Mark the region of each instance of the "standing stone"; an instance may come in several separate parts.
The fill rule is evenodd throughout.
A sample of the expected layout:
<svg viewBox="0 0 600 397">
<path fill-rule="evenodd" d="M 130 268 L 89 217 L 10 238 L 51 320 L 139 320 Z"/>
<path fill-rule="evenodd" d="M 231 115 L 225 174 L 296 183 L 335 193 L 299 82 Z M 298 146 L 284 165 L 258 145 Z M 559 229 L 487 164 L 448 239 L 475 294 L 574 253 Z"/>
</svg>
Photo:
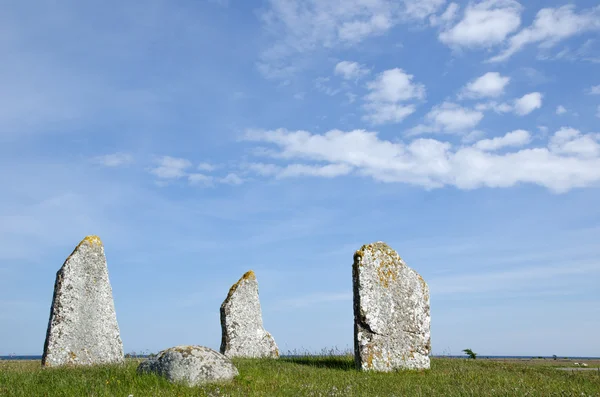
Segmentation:
<svg viewBox="0 0 600 397">
<path fill-rule="evenodd" d="M 430 304 L 429 289 L 426 283 L 419 274 L 407 266 L 397 253 L 382 241 L 360 247 L 354 256 L 353 273 L 354 327 L 355 363 L 358 370 L 391 371 L 398 369 L 428 369 L 430 365 Z"/>
<path fill-rule="evenodd" d="M 240 374 L 229 358 L 211 349 L 201 346 L 184 346 L 176 346 L 159 352 L 157 356 L 142 362 L 138 367 L 137 372 L 141 374 L 146 373 L 154 373 L 165 378 L 172 383 L 180 382 L 190 386 L 196 386 L 213 382 L 224 382 L 232 380 L 236 376 Z"/>
<path fill-rule="evenodd" d="M 220 310 L 222 333 L 220 352 L 229 357 L 268 357 L 275 358 L 279 357 L 279 351 L 273 337 L 263 327 L 262 315 L 260 306 L 257 280 L 253 271 L 248 271 L 238 282 L 231 287 L 227 297 L 221 306 Z"/>
<path fill-rule="evenodd" d="M 120 363 L 124 360 L 122 343 L 116 317 L 103 244 L 98 236 L 87 236 L 82 240 L 57 273 L 53 299 L 42 361 L 42 366 L 56 366 L 68 364 L 81 365 Z"/>
</svg>

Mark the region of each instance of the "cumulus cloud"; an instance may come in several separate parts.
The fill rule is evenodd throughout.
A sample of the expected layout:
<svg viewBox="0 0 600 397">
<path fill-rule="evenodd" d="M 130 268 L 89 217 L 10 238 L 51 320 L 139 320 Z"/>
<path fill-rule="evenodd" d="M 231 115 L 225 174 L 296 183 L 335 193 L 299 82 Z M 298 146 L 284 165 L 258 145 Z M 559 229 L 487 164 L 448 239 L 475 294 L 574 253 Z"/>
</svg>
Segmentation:
<svg viewBox="0 0 600 397">
<path fill-rule="evenodd" d="M 539 185 L 557 192 L 564 192 L 577 187 L 596 186 L 600 181 L 600 161 L 599 136 L 564 127 L 552 135 L 546 146 L 527 148 L 522 147 L 530 142 L 530 135 L 527 131 L 517 130 L 496 138 L 477 141 L 471 145 L 454 147 L 451 143 L 432 139 L 416 139 L 409 142 L 393 142 L 379 138 L 376 133 L 363 130 L 344 131 L 332 130 L 324 134 L 314 134 L 307 131 L 290 131 L 283 129 L 264 131 L 247 131 L 246 140 L 271 144 L 278 149 L 270 155 L 281 161 L 290 161 L 289 166 L 261 163 L 249 168 L 262 175 L 279 176 L 282 171 L 289 168 L 297 171 L 288 171 L 286 177 L 309 175 L 327 177 L 350 174 L 363 176 L 390 183 L 406 183 L 421 186 L 429 189 L 452 186 L 462 189 L 473 189 L 483 187 L 508 187 L 524 183 Z M 501 148 L 507 147 L 508 151 L 496 152 Z M 320 171 L 331 165 L 328 172 Z"/>
<path fill-rule="evenodd" d="M 558 106 L 557 107 L 555 112 L 557 115 L 561 115 L 567 112 L 566 108 L 564 106 L 560 105 Z"/>
<path fill-rule="evenodd" d="M 492 139 L 485 139 L 477 142 L 472 146 L 480 150 L 487 151 L 494 151 L 506 147 L 519 147 L 528 144 L 531 140 L 531 136 L 529 132 L 524 130 L 515 130 L 501 137 L 496 137 Z"/>
<path fill-rule="evenodd" d="M 229 173 L 224 177 L 220 179 L 220 182 L 225 184 L 234 185 L 239 185 L 243 183 L 244 181 L 241 177 L 234 173 Z"/>
<path fill-rule="evenodd" d="M 158 165 L 156 167 L 152 168 L 150 172 L 159 178 L 164 179 L 177 179 L 186 176 L 186 169 L 192 166 L 191 162 L 185 159 L 172 157 L 168 156 L 163 156 L 157 160 Z"/>
<path fill-rule="evenodd" d="M 207 172 L 214 171 L 216 168 L 216 166 L 210 163 L 204 162 L 199 164 L 198 163 L 197 169 L 201 171 L 209 171 Z"/>
<path fill-rule="evenodd" d="M 589 158 L 596 158 L 600 156 L 600 145 L 598 142 L 598 135 L 591 135 L 593 134 L 584 135 L 578 130 L 572 128 L 564 127 L 555 133 L 550 140 L 549 147 L 552 152 L 559 154 L 574 155 Z"/>
<path fill-rule="evenodd" d="M 588 93 L 588 94 L 593 95 L 600 95 L 600 84 L 598 85 L 596 85 L 589 88 Z"/>
<path fill-rule="evenodd" d="M 414 127 L 408 131 L 410 136 L 424 133 L 438 132 L 447 133 L 465 133 L 477 126 L 484 116 L 481 111 L 467 108 L 451 102 L 445 102 L 440 105 L 434 107 L 425 117 L 426 123 Z"/>
<path fill-rule="evenodd" d="M 514 106 L 514 110 L 516 114 L 521 116 L 526 115 L 532 112 L 533 110 L 541 108 L 542 104 L 542 94 L 538 92 L 534 92 L 525 95 L 515 101 Z"/>
<path fill-rule="evenodd" d="M 468 83 L 463 89 L 460 95 L 461 97 L 472 98 L 497 97 L 503 94 L 506 86 L 510 81 L 509 77 L 502 76 L 497 72 L 489 72 Z"/>
<path fill-rule="evenodd" d="M 201 173 L 192 173 L 187 176 L 188 180 L 191 185 L 195 185 L 212 186 L 214 178 L 212 176 L 203 174 Z"/>
<path fill-rule="evenodd" d="M 479 111 L 492 110 L 497 113 L 507 113 L 511 112 L 520 116 L 524 116 L 541 107 L 543 95 L 538 92 L 532 92 L 514 100 L 508 104 L 507 102 L 501 103 L 493 101 L 485 103 L 479 103 L 474 107 Z M 558 115 L 558 108 L 557 113 Z"/>
<path fill-rule="evenodd" d="M 334 72 L 335 75 L 339 75 L 343 78 L 347 80 L 357 80 L 369 74 L 370 70 L 364 66 L 356 62 L 342 61 L 335 65 Z"/>
<path fill-rule="evenodd" d="M 520 27 L 521 20 L 520 16 L 522 9 L 521 5 L 517 2 L 512 0 L 488 0 L 476 3 L 470 3 L 466 8 L 460 21 L 453 26 L 448 26 L 440 32 L 439 37 L 440 41 L 452 47 L 479 48 L 487 48 L 502 43 L 511 33 L 516 31 Z"/>
<path fill-rule="evenodd" d="M 575 12 L 575 6 L 571 4 L 555 8 L 546 8 L 539 10 L 532 25 L 522 30 L 510 38 L 506 49 L 496 56 L 490 59 L 491 62 L 497 62 L 506 60 L 529 44 L 538 43 L 541 48 L 549 48 L 561 41 L 573 36 L 587 32 L 600 30 L 600 6 L 595 7 L 583 10 L 579 13 Z"/>
<path fill-rule="evenodd" d="M 423 84 L 413 82 L 414 76 L 398 68 L 393 68 L 385 71 L 381 73 L 373 80 L 367 83 L 368 94 L 364 98 L 366 102 L 364 106 L 367 114 L 362 118 L 374 124 L 398 123 L 416 110 L 414 104 L 404 104 L 405 101 L 423 99 L 425 96 L 425 88 Z"/>
<path fill-rule="evenodd" d="M 130 164 L 134 161 L 132 154 L 118 152 L 118 153 L 111 154 L 100 156 L 94 157 L 92 160 L 94 163 L 102 165 L 106 167 L 117 167 L 125 165 Z"/>
</svg>

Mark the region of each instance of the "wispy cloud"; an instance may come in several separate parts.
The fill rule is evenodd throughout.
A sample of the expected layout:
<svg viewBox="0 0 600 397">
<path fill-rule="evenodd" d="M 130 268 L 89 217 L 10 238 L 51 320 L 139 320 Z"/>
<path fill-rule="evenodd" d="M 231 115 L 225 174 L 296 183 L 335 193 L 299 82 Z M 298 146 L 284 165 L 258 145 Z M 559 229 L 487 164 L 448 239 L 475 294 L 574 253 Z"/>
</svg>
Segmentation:
<svg viewBox="0 0 600 397">
<path fill-rule="evenodd" d="M 513 290 L 521 290 L 530 286 L 538 286 L 542 283 L 553 280 L 565 280 L 566 277 L 578 275 L 588 275 L 600 273 L 600 262 L 583 262 L 581 263 L 570 263 L 568 267 L 563 265 L 557 266 L 538 266 L 515 270 L 490 272 L 486 273 L 460 275 L 435 278 L 429 281 L 430 290 L 432 295 L 462 294 L 488 292 L 504 290 L 508 291 Z"/>
<path fill-rule="evenodd" d="M 106 167 L 117 167 L 133 163 L 134 159 L 132 155 L 127 153 L 116 153 L 94 157 L 92 160 L 94 163 L 102 165 Z"/>
<path fill-rule="evenodd" d="M 530 44 L 538 43 L 541 48 L 549 48 L 555 45 L 559 42 L 573 36 L 587 32 L 600 30 L 600 6 L 590 8 L 575 12 L 575 5 L 571 4 L 555 8 L 546 8 L 539 10 L 532 25 L 520 31 L 509 39 L 507 48 L 499 54 L 489 59 L 493 62 L 503 61 L 509 58 L 514 54 Z"/>
</svg>

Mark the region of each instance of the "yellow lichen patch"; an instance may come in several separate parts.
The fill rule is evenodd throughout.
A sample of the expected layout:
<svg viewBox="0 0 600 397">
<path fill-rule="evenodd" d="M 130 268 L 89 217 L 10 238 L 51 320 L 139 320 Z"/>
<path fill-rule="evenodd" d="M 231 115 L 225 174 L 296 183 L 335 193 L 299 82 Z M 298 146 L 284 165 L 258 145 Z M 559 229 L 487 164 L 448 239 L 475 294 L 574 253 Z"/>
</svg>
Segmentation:
<svg viewBox="0 0 600 397">
<path fill-rule="evenodd" d="M 84 242 L 86 242 L 90 244 L 91 245 L 102 245 L 102 242 L 98 235 L 89 235 L 85 237 L 80 244 L 80 245 Z"/>
<path fill-rule="evenodd" d="M 243 281 L 248 280 L 256 280 L 256 278 L 255 273 L 251 270 L 250 270 L 244 274 L 230 289 L 227 296 L 228 300 L 236 290 L 242 283 Z"/>
<path fill-rule="evenodd" d="M 418 275 L 418 278 L 422 286 L 423 293 L 426 300 L 429 300 L 429 296 L 428 289 L 427 285 L 425 281 L 422 277 L 423 276 Z"/>
<path fill-rule="evenodd" d="M 69 354 L 70 362 L 74 362 L 76 360 L 77 356 L 73 351 L 70 351 Z"/>
<path fill-rule="evenodd" d="M 185 345 L 181 346 L 177 346 L 171 349 L 174 351 L 182 354 L 182 356 L 186 357 L 190 355 L 194 349 L 194 346 L 188 346 Z"/>
<path fill-rule="evenodd" d="M 382 259 L 377 268 L 377 273 L 379 280 L 383 287 L 388 288 L 391 282 L 397 280 L 398 267 L 396 261 L 394 260 L 395 258 L 387 256 L 386 258 Z"/>
<path fill-rule="evenodd" d="M 367 353 L 366 361 L 367 365 L 367 369 L 372 369 L 374 364 L 373 361 L 377 358 L 381 359 L 382 357 L 382 353 L 378 351 L 375 351 L 371 345 L 368 345 L 367 348 L 368 352 Z"/>
<path fill-rule="evenodd" d="M 94 246 L 98 246 L 102 247 L 104 245 L 98 235 L 88 235 L 79 243 L 73 251 L 67 258 L 65 261 L 65 264 L 72 257 L 74 253 L 78 251 L 83 244 L 85 243 L 92 247 Z"/>
<path fill-rule="evenodd" d="M 84 243 L 86 243 L 91 246 L 96 246 L 94 245 L 102 246 L 103 244 L 99 236 L 95 235 L 88 235 L 79 243 L 75 249 L 76 252 Z"/>
</svg>

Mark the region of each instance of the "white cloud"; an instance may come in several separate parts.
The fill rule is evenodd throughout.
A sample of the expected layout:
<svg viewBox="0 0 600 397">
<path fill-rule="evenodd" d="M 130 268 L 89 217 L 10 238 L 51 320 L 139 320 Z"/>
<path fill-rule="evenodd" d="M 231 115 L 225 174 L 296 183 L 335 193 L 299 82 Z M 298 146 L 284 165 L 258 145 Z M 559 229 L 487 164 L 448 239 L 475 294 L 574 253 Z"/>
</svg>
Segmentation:
<svg viewBox="0 0 600 397">
<path fill-rule="evenodd" d="M 385 71 L 377 75 L 375 79 L 367 83 L 367 88 L 369 92 L 364 98 L 366 102 L 364 107 L 368 114 L 362 118 L 374 124 L 398 123 L 415 111 L 415 106 L 411 104 L 400 104 L 400 102 L 423 99 L 425 96 L 425 88 L 422 84 L 413 82 L 414 76 L 406 73 L 401 69 L 396 68 Z"/>
<path fill-rule="evenodd" d="M 514 131 L 495 141 L 491 139 L 477 142 L 470 146 L 453 147 L 451 143 L 430 139 L 416 139 L 407 143 L 379 139 L 376 133 L 363 130 L 344 131 L 332 130 L 324 134 L 315 134 L 305 131 L 289 131 L 280 129 L 269 131 L 249 131 L 246 136 L 247 140 L 273 144 L 279 149 L 273 156 L 284 161 L 291 161 L 294 169 L 322 169 L 325 163 L 339 168 L 339 172 L 321 173 L 321 176 L 346 175 L 346 171 L 384 182 L 406 183 L 431 188 L 454 186 L 460 189 L 473 189 L 481 187 L 508 187 L 523 183 L 540 185 L 557 192 L 565 192 L 574 188 L 598 185 L 600 181 L 600 152 L 588 148 L 597 148 L 599 136 L 568 129 L 562 129 L 554 134 L 546 147 L 525 148 L 499 153 L 493 151 L 502 147 L 513 147 L 526 144 L 529 133 Z M 277 175 L 284 167 L 266 164 L 262 164 L 256 168 L 263 175 Z M 319 175 L 318 172 L 296 172 L 295 175 Z M 299 167 L 299 160 L 303 161 L 308 168 Z M 582 140 L 586 140 L 588 149 L 584 149 Z"/>
<path fill-rule="evenodd" d="M 550 140 L 549 147 L 552 152 L 560 154 L 575 155 L 583 157 L 594 158 L 600 156 L 600 145 L 598 142 L 598 137 L 590 134 L 584 135 L 578 130 L 571 128 L 563 127 L 552 136 Z"/>
<path fill-rule="evenodd" d="M 117 167 L 133 163 L 134 160 L 132 155 L 127 153 L 122 153 L 117 153 L 100 156 L 95 157 L 91 160 L 95 163 L 108 167 Z"/>
<path fill-rule="evenodd" d="M 426 116 L 426 123 L 416 126 L 409 130 L 410 135 L 433 132 L 456 133 L 465 133 L 477 126 L 484 116 L 481 111 L 466 108 L 454 103 L 448 102 L 442 104 L 434 107 Z"/>
<path fill-rule="evenodd" d="M 335 89 L 330 86 L 329 87 L 330 78 L 328 77 L 318 77 L 315 81 L 315 86 L 317 90 L 327 95 L 332 96 L 337 95 L 340 91 L 339 89 Z"/>
<path fill-rule="evenodd" d="M 229 173 L 229 174 L 219 180 L 219 182 L 226 184 L 233 185 L 239 185 L 243 183 L 244 181 L 241 177 L 234 173 Z"/>
<path fill-rule="evenodd" d="M 334 71 L 335 75 L 339 75 L 348 80 L 357 80 L 369 74 L 370 70 L 364 66 L 356 62 L 342 61 L 335 65 Z"/>
<path fill-rule="evenodd" d="M 458 16 L 458 11 L 461 7 L 455 3 L 450 3 L 442 15 L 439 16 L 433 15 L 430 16 L 429 21 L 432 26 L 437 26 L 441 25 L 446 26 L 450 23 L 454 21 Z"/>
<path fill-rule="evenodd" d="M 534 92 L 525 95 L 515 101 L 514 106 L 514 110 L 516 114 L 521 116 L 526 115 L 532 112 L 533 110 L 541 108 L 542 104 L 542 94 L 538 92 Z"/>
<path fill-rule="evenodd" d="M 475 143 L 472 147 L 485 151 L 494 151 L 506 147 L 519 147 L 528 144 L 531 140 L 531 136 L 529 132 L 524 130 L 515 130 L 501 137 L 496 137 L 491 139 L 487 139 L 481 140 Z"/>
<path fill-rule="evenodd" d="M 207 162 L 203 162 L 203 163 L 198 164 L 197 169 L 201 171 L 208 171 L 208 172 L 212 171 L 216 169 L 216 166 L 212 164 Z"/>
<path fill-rule="evenodd" d="M 600 95 L 600 84 L 598 85 L 596 85 L 589 88 L 588 93 L 588 94 L 593 95 Z"/>
<path fill-rule="evenodd" d="M 301 55 L 324 48 L 347 47 L 371 37 L 384 34 L 399 23 L 415 21 L 420 22 L 442 7 L 446 0 L 348 0 L 341 2 L 337 0 L 268 0 L 268 8 L 260 14 L 266 31 L 276 40 L 268 49 L 261 54 L 258 68 L 267 78 L 285 78 L 303 67 L 309 58 Z"/>
<path fill-rule="evenodd" d="M 546 8 L 539 10 L 532 25 L 522 30 L 510 38 L 507 48 L 498 55 L 489 60 L 492 62 L 504 61 L 529 44 L 538 43 L 541 48 L 549 48 L 561 41 L 575 35 L 590 31 L 600 30 L 600 6 L 584 10 L 579 13 L 574 13 L 575 5 L 566 5 L 556 8 Z"/>
<path fill-rule="evenodd" d="M 468 83 L 462 91 L 461 96 L 469 98 L 496 97 L 502 95 L 506 86 L 511 81 L 509 77 L 502 76 L 497 72 L 489 72 Z"/>
<path fill-rule="evenodd" d="M 394 68 L 385 71 L 379 74 L 376 79 L 368 83 L 367 88 L 371 91 L 365 98 L 372 102 L 393 102 L 404 101 L 412 99 L 422 99 L 425 95 L 425 90 L 424 85 L 412 82 L 414 76 L 406 73 L 402 69 Z"/>
<path fill-rule="evenodd" d="M 481 111 L 493 110 L 495 112 L 500 114 L 512 112 L 518 115 L 523 116 L 528 114 L 542 106 L 542 101 L 543 95 L 538 92 L 532 92 L 514 100 L 509 103 L 506 102 L 500 103 L 493 101 L 485 103 L 478 103 L 475 107 L 476 110 Z"/>
<path fill-rule="evenodd" d="M 365 103 L 365 109 L 369 113 L 362 117 L 365 120 L 375 125 L 398 123 L 400 122 L 415 111 L 415 105 L 403 105 L 391 103 Z"/>
<path fill-rule="evenodd" d="M 247 166 L 247 169 L 263 176 L 273 176 L 279 179 L 304 176 L 310 176 L 331 178 L 348 174 L 352 172 L 352 166 L 345 164 L 332 164 L 318 165 L 296 164 L 290 164 L 286 166 L 279 166 L 272 164 L 252 163 Z"/>
<path fill-rule="evenodd" d="M 157 160 L 158 166 L 150 170 L 150 172 L 159 178 L 164 179 L 175 179 L 180 178 L 186 175 L 186 171 L 185 170 L 191 167 L 192 163 L 186 159 L 170 157 L 171 156 L 164 156 Z"/>
<path fill-rule="evenodd" d="M 557 115 L 561 115 L 567 112 L 566 108 L 564 106 L 560 105 L 558 107 L 557 105 L 556 111 L 555 111 Z"/>
<path fill-rule="evenodd" d="M 256 163 L 246 164 L 245 168 L 249 171 L 264 176 L 269 176 L 276 175 L 280 170 L 282 168 L 274 164 Z M 253 133 L 247 133 L 246 135 L 249 140 L 261 140 L 252 138 Z M 257 135 L 257 137 L 259 136 L 261 135 Z"/>
<path fill-rule="evenodd" d="M 188 180 L 191 185 L 197 185 L 212 186 L 213 184 L 213 177 L 209 175 L 207 175 L 200 173 L 192 173 L 188 175 Z"/>
<path fill-rule="evenodd" d="M 439 35 L 440 41 L 452 47 L 465 47 L 469 48 L 488 47 L 499 44 L 505 40 L 508 35 L 517 30 L 521 22 L 520 16 L 522 9 L 521 5 L 517 2 L 512 0 L 487 0 L 474 4 L 472 3 L 467 6 L 464 12 L 463 17 L 455 26 L 445 28 Z"/>
<path fill-rule="evenodd" d="M 482 111 L 493 110 L 494 112 L 502 114 L 503 113 L 508 113 L 513 111 L 514 110 L 513 106 L 507 103 L 498 103 L 494 101 L 489 102 L 485 103 L 480 103 L 475 106 L 475 110 Z"/>
</svg>

